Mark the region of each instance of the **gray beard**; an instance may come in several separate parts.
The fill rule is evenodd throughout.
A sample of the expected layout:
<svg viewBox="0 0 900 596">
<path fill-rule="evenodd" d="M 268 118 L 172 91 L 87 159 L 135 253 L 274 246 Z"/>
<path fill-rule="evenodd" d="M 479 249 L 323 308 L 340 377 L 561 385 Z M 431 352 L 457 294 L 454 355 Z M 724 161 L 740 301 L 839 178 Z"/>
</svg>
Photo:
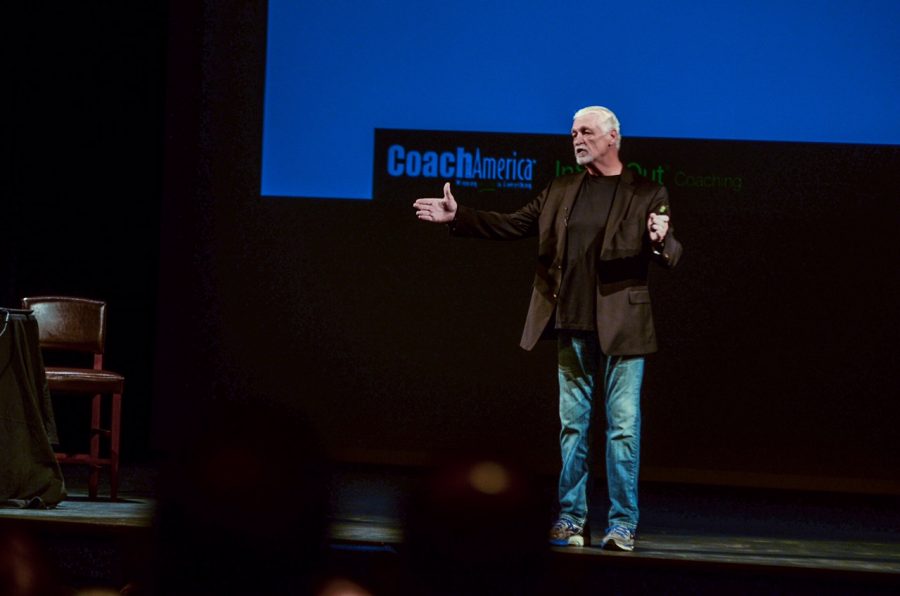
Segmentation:
<svg viewBox="0 0 900 596">
<path fill-rule="evenodd" d="M 576 154 L 575 158 L 578 165 L 585 165 L 591 162 L 593 159 L 589 154 L 579 155 Z"/>
</svg>

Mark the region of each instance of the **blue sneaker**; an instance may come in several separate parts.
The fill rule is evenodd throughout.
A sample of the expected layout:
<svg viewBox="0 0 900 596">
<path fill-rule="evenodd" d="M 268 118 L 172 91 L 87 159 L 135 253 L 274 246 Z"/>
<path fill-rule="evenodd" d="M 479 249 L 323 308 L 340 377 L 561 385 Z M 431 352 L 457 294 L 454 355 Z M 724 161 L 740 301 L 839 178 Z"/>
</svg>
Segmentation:
<svg viewBox="0 0 900 596">
<path fill-rule="evenodd" d="M 601 543 L 601 549 L 606 550 L 613 550 L 630 552 L 634 550 L 635 539 L 633 531 L 626 527 L 621 525 L 614 525 L 609 528 Z"/>
<path fill-rule="evenodd" d="M 559 518 L 550 529 L 550 544 L 556 546 L 584 546 L 585 542 L 584 532 L 584 528 L 565 518 Z"/>
</svg>

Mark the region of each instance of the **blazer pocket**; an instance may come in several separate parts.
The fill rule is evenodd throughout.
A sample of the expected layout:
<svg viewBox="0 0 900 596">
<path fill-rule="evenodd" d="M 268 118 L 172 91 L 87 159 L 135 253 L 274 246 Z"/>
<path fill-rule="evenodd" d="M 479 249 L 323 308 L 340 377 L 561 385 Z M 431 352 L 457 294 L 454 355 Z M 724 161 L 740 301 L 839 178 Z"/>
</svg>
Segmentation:
<svg viewBox="0 0 900 596">
<path fill-rule="evenodd" d="M 650 304 L 650 294 L 648 288 L 628 288 L 628 298 L 630 304 Z"/>
</svg>

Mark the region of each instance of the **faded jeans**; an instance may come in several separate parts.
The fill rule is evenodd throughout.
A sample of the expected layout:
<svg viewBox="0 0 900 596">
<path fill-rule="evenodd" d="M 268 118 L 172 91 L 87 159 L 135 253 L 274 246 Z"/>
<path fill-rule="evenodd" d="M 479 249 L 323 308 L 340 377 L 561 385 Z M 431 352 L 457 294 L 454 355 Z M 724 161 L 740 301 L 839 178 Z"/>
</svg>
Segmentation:
<svg viewBox="0 0 900 596">
<path fill-rule="evenodd" d="M 640 396 L 644 365 L 643 356 L 607 356 L 601 352 L 596 332 L 560 332 L 558 343 L 558 371 L 559 375 L 562 467 L 559 483 L 560 516 L 583 526 L 588 517 L 587 498 L 590 461 L 589 452 L 589 435 L 594 399 L 604 399 L 606 424 L 606 469 L 610 508 L 608 516 L 609 525 L 622 525 L 634 531 L 638 523 L 638 480 L 640 445 Z"/>
</svg>

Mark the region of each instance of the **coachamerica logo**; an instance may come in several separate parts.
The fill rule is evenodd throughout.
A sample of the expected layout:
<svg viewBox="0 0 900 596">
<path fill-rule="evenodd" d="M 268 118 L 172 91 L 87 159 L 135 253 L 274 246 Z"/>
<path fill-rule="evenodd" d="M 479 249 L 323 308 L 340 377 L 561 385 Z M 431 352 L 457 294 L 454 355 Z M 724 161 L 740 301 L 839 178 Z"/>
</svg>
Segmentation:
<svg viewBox="0 0 900 596">
<path fill-rule="evenodd" d="M 477 186 L 477 181 L 495 181 L 504 187 L 530 188 L 537 159 L 519 157 L 514 150 L 510 156 L 500 157 L 483 155 L 479 147 L 472 152 L 464 147 L 457 147 L 455 152 L 420 151 L 408 149 L 401 145 L 395 143 L 387 149 L 387 173 L 393 177 L 416 177 L 452 179 L 473 181 L 472 186 Z"/>
</svg>

